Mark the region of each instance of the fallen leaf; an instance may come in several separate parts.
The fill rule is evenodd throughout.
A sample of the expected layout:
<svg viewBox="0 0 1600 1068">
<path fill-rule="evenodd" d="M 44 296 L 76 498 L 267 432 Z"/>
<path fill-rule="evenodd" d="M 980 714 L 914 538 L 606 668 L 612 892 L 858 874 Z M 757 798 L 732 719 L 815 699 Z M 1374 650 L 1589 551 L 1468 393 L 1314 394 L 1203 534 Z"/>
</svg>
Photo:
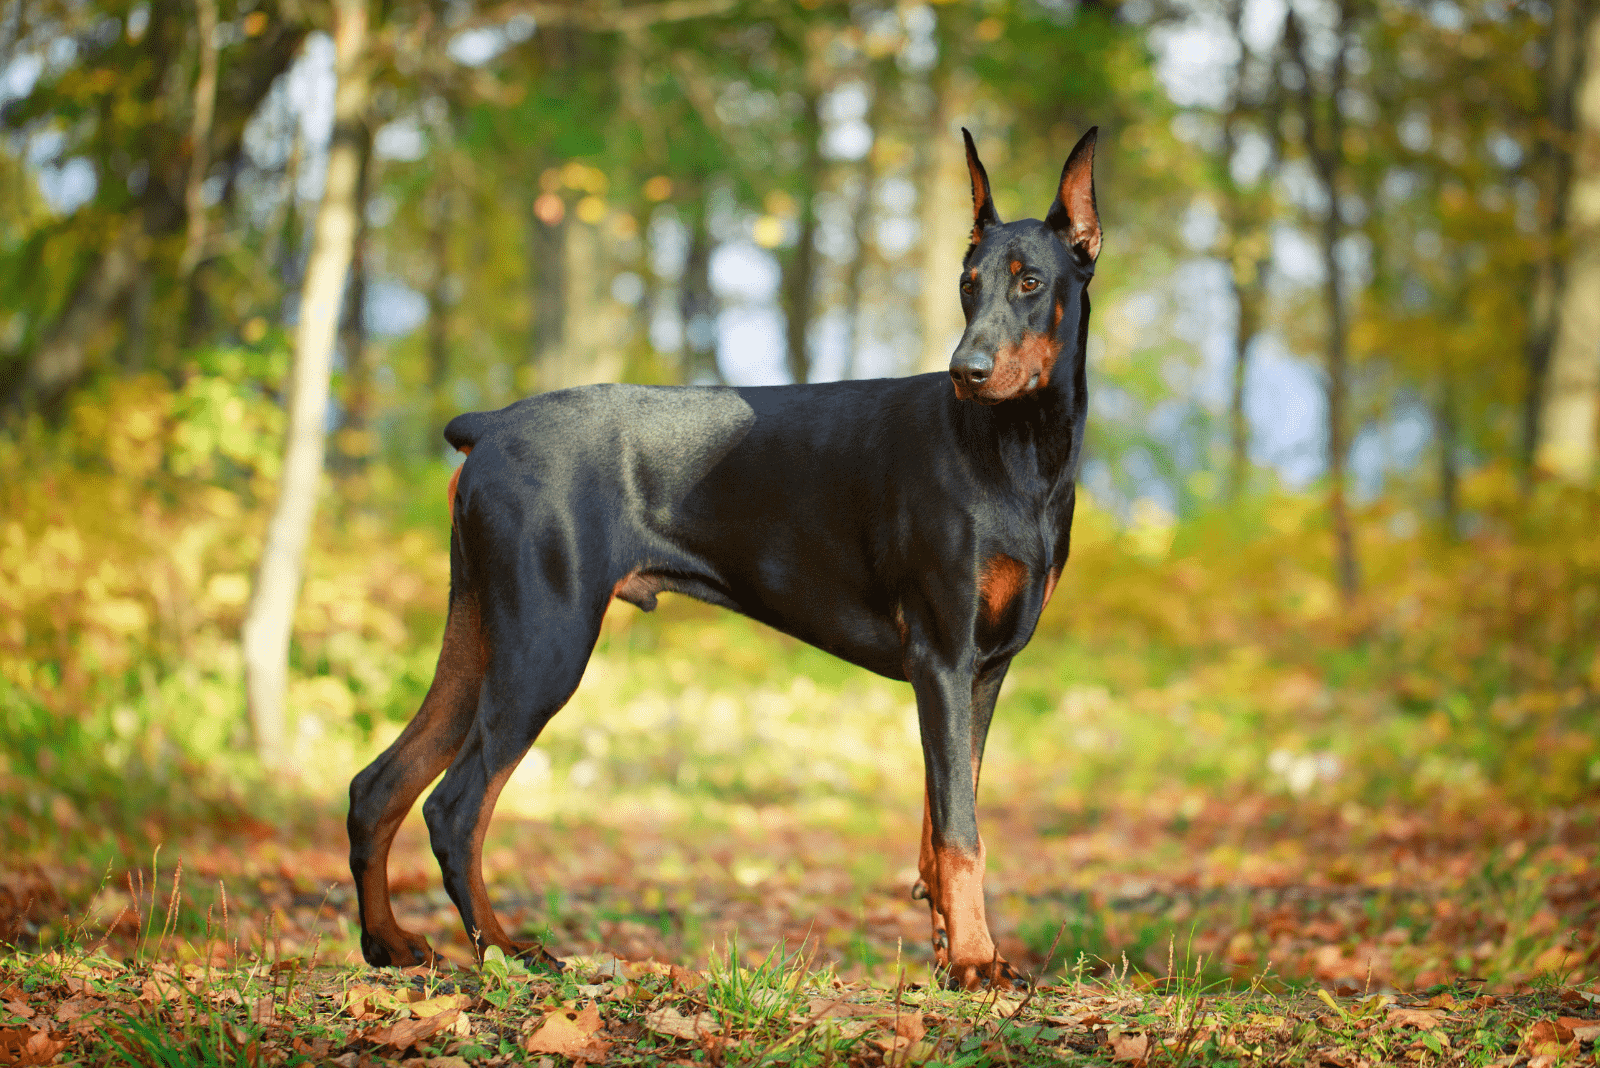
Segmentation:
<svg viewBox="0 0 1600 1068">
<path fill-rule="evenodd" d="M 1005 1018 L 1009 1018 L 1022 1006 L 1023 998 L 1013 998 L 1002 995 L 996 993 L 991 1006 L 991 1014 Z"/>
<path fill-rule="evenodd" d="M 1563 1016 L 1558 1019 L 1558 1024 L 1565 1027 L 1571 1031 L 1574 1038 L 1581 1042 L 1600 1040 L 1600 1020 L 1596 1020 Z"/>
<path fill-rule="evenodd" d="M 269 1026 L 277 1022 L 277 1015 L 275 1011 L 274 999 L 269 995 L 265 995 L 256 999 L 250 1013 L 251 1022 L 263 1026 Z"/>
<path fill-rule="evenodd" d="M 1522 1037 L 1521 1051 L 1534 1060 L 1544 1057 L 1559 1058 L 1577 1050 L 1573 1030 L 1557 1021 L 1541 1020 L 1531 1025 Z"/>
<path fill-rule="evenodd" d="M 1146 1063 L 1149 1053 L 1149 1037 L 1143 1034 L 1125 1034 L 1113 1031 L 1108 1036 L 1113 1052 L 1113 1061 L 1130 1061 L 1137 1065 Z"/>
<path fill-rule="evenodd" d="M 142 984 L 139 1000 L 151 1004 L 172 1000 L 178 997 L 182 989 L 180 984 L 175 980 L 160 976 L 156 976 L 150 979 L 146 979 Z M 73 983 L 69 980 L 69 989 Z"/>
<path fill-rule="evenodd" d="M 1440 1017 L 1431 1012 L 1422 1009 L 1408 1008 L 1391 1008 L 1388 1015 L 1389 1023 L 1394 1026 L 1411 1026 L 1423 1030 L 1430 1030 L 1439 1027 L 1441 1022 Z"/>
<path fill-rule="evenodd" d="M 1426 1005 L 1431 1008 L 1454 1009 L 1457 1003 L 1452 995 L 1448 992 L 1444 992 L 1434 996 L 1427 1001 Z"/>
<path fill-rule="evenodd" d="M 36 1031 L 19 1029 L 0 1029 L 0 1064 L 18 1067 L 48 1065 L 69 1043 L 69 1036 L 60 1032 Z"/>
<path fill-rule="evenodd" d="M 35 1014 L 35 1010 L 21 1001 L 6 1001 L 3 1006 L 6 1012 L 18 1017 L 25 1019 L 32 1018 Z"/>
<path fill-rule="evenodd" d="M 706 980 L 706 972 L 690 970 L 677 965 L 671 965 L 669 971 L 671 982 L 675 988 L 683 990 L 691 990 L 704 985 Z"/>
<path fill-rule="evenodd" d="M 440 995 L 440 996 L 411 1003 L 408 1008 L 415 1017 L 426 1018 L 451 1009 L 465 1009 L 471 1006 L 473 999 L 470 995 L 462 994 Z"/>
<path fill-rule="evenodd" d="M 97 1012 L 105 1007 L 105 1003 L 98 999 L 92 999 L 79 997 L 62 1002 L 56 1008 L 55 1017 L 59 1022 L 66 1023 L 92 1012 Z"/>
<path fill-rule="evenodd" d="M 523 1043 L 527 1052 L 560 1054 L 577 1061 L 604 1062 L 611 1044 L 594 1034 L 601 1029 L 602 1025 L 598 1006 L 592 1003 L 581 1010 L 565 1007 L 548 1012 L 539 1028 Z"/>
<path fill-rule="evenodd" d="M 703 1036 L 718 1033 L 721 1028 L 712 1012 L 703 1012 L 691 1017 L 685 1017 L 674 1008 L 668 1007 L 645 1015 L 644 1023 L 651 1031 L 677 1038 L 693 1041 Z"/>
<path fill-rule="evenodd" d="M 459 1010 L 449 1010 L 430 1017 L 405 1019 L 386 1026 L 372 1029 L 360 1037 L 380 1046 L 390 1046 L 402 1051 L 431 1036 L 452 1027 L 457 1021 Z"/>
</svg>

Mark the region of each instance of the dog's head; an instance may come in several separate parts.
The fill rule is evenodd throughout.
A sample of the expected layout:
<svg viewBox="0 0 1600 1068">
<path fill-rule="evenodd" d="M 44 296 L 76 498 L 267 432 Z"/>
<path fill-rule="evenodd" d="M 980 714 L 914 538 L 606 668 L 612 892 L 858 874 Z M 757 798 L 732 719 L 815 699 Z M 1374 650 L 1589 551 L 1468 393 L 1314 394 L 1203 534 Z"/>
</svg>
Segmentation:
<svg viewBox="0 0 1600 1068">
<path fill-rule="evenodd" d="M 972 242 L 964 260 L 960 281 L 960 298 L 967 326 L 951 360 L 950 373 L 958 398 L 994 405 L 1043 390 L 1064 359 L 1063 370 L 1080 362 L 1088 311 L 1087 289 L 1101 245 L 1101 229 L 1095 204 L 1093 161 L 1097 129 L 1091 127 L 1068 156 L 1055 197 L 1043 221 L 1031 219 L 1005 224 L 997 217 L 986 173 L 969 134 L 963 129 L 973 194 L 974 212 Z"/>
</svg>

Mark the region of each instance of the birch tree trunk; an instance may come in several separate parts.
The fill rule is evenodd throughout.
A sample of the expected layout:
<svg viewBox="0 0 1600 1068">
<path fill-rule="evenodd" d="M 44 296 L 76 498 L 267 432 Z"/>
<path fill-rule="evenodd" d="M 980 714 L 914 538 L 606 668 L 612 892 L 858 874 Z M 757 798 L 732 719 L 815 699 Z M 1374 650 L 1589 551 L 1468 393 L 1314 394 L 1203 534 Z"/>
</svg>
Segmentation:
<svg viewBox="0 0 1600 1068">
<path fill-rule="evenodd" d="M 1557 329 L 1548 367 L 1535 461 L 1537 466 L 1566 481 L 1587 482 L 1596 477 L 1596 453 L 1600 446 L 1600 13 L 1590 12 L 1582 34 L 1583 68 L 1576 99 L 1576 142 L 1566 210 L 1568 259 L 1563 274 Z"/>
<path fill-rule="evenodd" d="M 290 751 L 286 713 L 289 647 L 294 614 L 301 586 L 305 553 L 324 463 L 331 366 L 347 274 L 351 263 L 357 225 L 362 129 L 369 101 L 368 18 L 365 0 L 333 0 L 336 78 L 334 128 L 328 151 L 326 186 L 318 209 L 300 302 L 288 396 L 288 430 L 279 493 L 242 632 L 248 710 L 257 752 L 268 767 L 282 766 Z"/>
</svg>

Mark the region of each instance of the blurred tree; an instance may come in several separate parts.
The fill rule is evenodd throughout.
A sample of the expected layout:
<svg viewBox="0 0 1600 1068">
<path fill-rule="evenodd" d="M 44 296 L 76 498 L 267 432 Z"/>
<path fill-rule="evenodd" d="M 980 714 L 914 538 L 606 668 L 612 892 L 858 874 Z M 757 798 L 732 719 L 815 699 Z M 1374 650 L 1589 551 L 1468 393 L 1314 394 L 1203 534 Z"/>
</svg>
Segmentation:
<svg viewBox="0 0 1600 1068">
<path fill-rule="evenodd" d="M 1345 193 L 1345 132 L 1344 101 L 1356 26 L 1355 0 L 1334 0 L 1334 17 L 1329 28 L 1331 57 L 1324 73 L 1311 62 L 1302 16 L 1291 6 L 1286 16 L 1284 35 L 1286 47 L 1295 64 L 1302 146 L 1325 196 L 1320 225 L 1320 247 L 1324 280 L 1324 313 L 1326 317 L 1324 357 L 1328 454 L 1329 508 L 1334 539 L 1337 586 L 1347 599 L 1355 597 L 1361 582 L 1346 485 L 1349 444 L 1348 406 L 1349 402 L 1348 309 L 1344 270 L 1339 251 L 1344 232 L 1341 201 Z M 1318 74 L 1326 74 L 1323 86 L 1317 86 Z"/>
<path fill-rule="evenodd" d="M 1560 477 L 1577 483 L 1592 480 L 1598 468 L 1595 455 L 1600 449 L 1600 9 L 1589 3 L 1577 24 L 1584 72 L 1576 91 L 1574 123 L 1573 164 L 1564 217 L 1568 258 L 1561 273 L 1559 305 L 1539 426 L 1535 462 Z"/>
<path fill-rule="evenodd" d="M 288 751 L 287 699 L 290 635 L 302 578 L 305 554 L 323 469 L 331 370 L 341 307 L 360 221 L 360 199 L 373 71 L 367 0 L 332 0 L 336 87 L 325 184 L 316 216 L 295 333 L 287 405 L 287 438 L 277 499 L 241 633 L 249 714 L 257 753 L 267 766 L 279 766 Z"/>
</svg>

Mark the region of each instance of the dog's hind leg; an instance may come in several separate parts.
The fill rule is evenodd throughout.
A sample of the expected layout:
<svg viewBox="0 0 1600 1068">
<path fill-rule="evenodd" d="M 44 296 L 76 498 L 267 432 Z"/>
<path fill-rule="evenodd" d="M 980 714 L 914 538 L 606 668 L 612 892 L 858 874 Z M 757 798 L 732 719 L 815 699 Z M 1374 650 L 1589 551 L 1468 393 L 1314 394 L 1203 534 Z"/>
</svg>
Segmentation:
<svg viewBox="0 0 1600 1068">
<path fill-rule="evenodd" d="M 594 584 L 603 591 L 595 604 L 562 606 L 549 588 L 540 588 L 535 603 L 543 602 L 533 621 L 507 612 L 502 626 L 489 627 L 494 652 L 483 684 L 478 713 L 465 743 L 423 807 L 433 849 L 441 867 L 445 884 L 479 956 L 492 944 L 509 955 L 533 953 L 541 947 L 513 943 L 500 924 L 489 901 L 482 869 L 483 842 L 496 801 L 508 778 L 544 727 L 576 689 L 598 634 L 610 588 Z"/>
<path fill-rule="evenodd" d="M 407 966 L 431 961 L 432 952 L 425 938 L 400 928 L 392 909 L 386 863 L 394 835 L 418 796 L 453 760 L 472 727 L 486 664 L 486 649 L 476 597 L 466 594 L 453 597 L 435 676 L 419 712 L 393 744 L 351 781 L 351 803 L 347 823 L 351 846 L 350 863 L 357 890 L 363 955 L 369 964 Z"/>
</svg>

